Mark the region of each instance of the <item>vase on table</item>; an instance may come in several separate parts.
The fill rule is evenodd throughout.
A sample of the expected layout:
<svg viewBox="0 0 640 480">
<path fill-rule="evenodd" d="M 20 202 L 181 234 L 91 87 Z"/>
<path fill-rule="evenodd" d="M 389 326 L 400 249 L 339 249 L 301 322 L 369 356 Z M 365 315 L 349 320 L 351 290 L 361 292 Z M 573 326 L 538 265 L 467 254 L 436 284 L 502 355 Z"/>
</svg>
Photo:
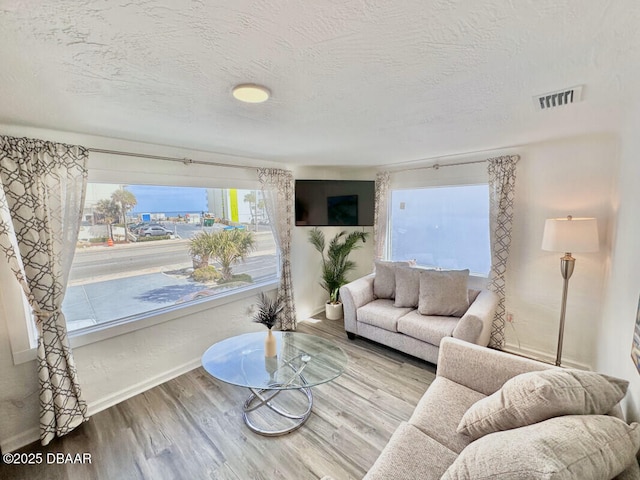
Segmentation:
<svg viewBox="0 0 640 480">
<path fill-rule="evenodd" d="M 267 336 L 265 339 L 264 352 L 265 350 L 265 357 L 275 357 L 277 354 L 277 347 L 276 338 L 273 334 L 271 329 L 269 329 Z"/>
</svg>

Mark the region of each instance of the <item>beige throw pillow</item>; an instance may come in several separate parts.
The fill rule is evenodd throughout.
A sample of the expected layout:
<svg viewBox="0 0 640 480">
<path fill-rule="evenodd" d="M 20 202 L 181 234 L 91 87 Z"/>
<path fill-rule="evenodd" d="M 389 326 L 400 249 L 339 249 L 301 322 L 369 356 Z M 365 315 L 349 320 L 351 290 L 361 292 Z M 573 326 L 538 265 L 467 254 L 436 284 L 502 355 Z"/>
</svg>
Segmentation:
<svg viewBox="0 0 640 480">
<path fill-rule="evenodd" d="M 394 307 L 406 307 L 417 308 L 420 288 L 420 269 L 409 267 L 398 266 L 395 270 L 396 279 L 395 298 Z"/>
<path fill-rule="evenodd" d="M 409 266 L 411 262 L 395 262 L 375 261 L 375 275 L 373 284 L 374 294 L 375 297 L 381 299 L 393 299 L 395 296 L 395 269 L 399 266 Z"/>
<path fill-rule="evenodd" d="M 624 396 L 628 386 L 628 382 L 592 372 L 572 369 L 551 369 L 520 374 L 507 381 L 500 390 L 472 405 L 463 416 L 458 427 L 457 431 L 476 439 L 493 432 L 507 430 L 532 424 L 563 415 L 595 415 L 608 413 Z"/>
<path fill-rule="evenodd" d="M 573 415 L 558 417 L 528 426 L 491 434 L 469 444 L 442 476 L 440 480 L 511 480 L 515 479 L 524 480 L 594 480 L 611 479 L 625 470 L 635 459 L 636 453 L 640 447 L 640 424 L 634 423 L 630 426 L 618 418 L 602 415 Z"/>
<path fill-rule="evenodd" d="M 420 289 L 418 305 L 419 314 L 426 315 L 451 316 L 462 317 L 469 307 L 468 286 L 469 269 L 457 271 L 445 271 L 425 270 L 420 272 Z"/>
</svg>

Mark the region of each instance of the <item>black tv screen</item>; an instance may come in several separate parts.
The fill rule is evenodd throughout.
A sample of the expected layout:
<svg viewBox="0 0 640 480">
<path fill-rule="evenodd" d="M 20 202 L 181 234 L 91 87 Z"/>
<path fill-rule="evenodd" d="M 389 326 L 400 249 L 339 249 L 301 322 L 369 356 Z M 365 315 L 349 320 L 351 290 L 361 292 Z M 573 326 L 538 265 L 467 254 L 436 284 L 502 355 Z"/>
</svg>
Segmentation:
<svg viewBox="0 0 640 480">
<path fill-rule="evenodd" d="M 374 221 L 375 181 L 342 180 L 295 180 L 295 210 L 296 226 L 372 226 Z"/>
</svg>

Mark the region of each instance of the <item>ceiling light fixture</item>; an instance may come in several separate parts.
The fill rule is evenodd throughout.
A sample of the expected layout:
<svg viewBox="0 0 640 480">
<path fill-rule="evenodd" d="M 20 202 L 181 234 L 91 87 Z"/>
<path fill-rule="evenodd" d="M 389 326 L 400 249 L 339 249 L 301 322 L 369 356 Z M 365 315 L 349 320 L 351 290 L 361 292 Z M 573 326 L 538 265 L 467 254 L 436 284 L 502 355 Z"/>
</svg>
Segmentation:
<svg viewBox="0 0 640 480">
<path fill-rule="evenodd" d="M 269 99 L 270 95 L 270 91 L 265 87 L 253 84 L 241 84 L 233 88 L 233 96 L 238 100 L 248 103 L 262 103 Z"/>
</svg>

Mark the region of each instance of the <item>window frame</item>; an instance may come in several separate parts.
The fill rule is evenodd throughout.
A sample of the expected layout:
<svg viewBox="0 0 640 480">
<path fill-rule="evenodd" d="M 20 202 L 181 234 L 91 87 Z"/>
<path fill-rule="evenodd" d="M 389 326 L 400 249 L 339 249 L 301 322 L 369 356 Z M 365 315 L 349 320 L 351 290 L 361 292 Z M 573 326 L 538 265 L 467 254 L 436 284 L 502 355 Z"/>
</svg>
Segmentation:
<svg viewBox="0 0 640 480">
<path fill-rule="evenodd" d="M 392 260 L 392 248 L 393 224 L 392 205 L 393 191 L 421 190 L 445 188 L 457 188 L 479 186 L 488 186 L 488 181 L 484 182 L 464 183 L 435 185 L 417 186 L 398 188 L 390 188 L 389 195 L 389 199 L 387 207 L 388 211 L 387 213 L 388 223 L 387 240 L 385 243 L 385 250 L 384 254 L 386 260 Z M 470 271 L 470 276 L 482 279 L 488 279 L 491 271 L 491 268 L 489 264 L 489 271 L 485 274 L 478 272 Z M 441 267 L 434 265 L 423 265 L 417 262 L 417 266 L 427 268 L 434 268 L 438 270 L 447 270 L 447 268 Z M 489 261 L 491 264 L 491 253 L 489 244 Z M 490 237 L 490 223 L 487 228 Z"/>
<path fill-rule="evenodd" d="M 14 365 L 28 362 L 36 358 L 37 338 L 37 330 L 25 295 L 19 283 L 6 260 L 1 260 L 0 265 L 0 283 L 3 287 L 0 291 L 0 301 L 3 307 L 9 339 Z"/>
<path fill-rule="evenodd" d="M 413 168 L 409 168 L 393 172 L 388 190 L 423 188 L 487 184 L 489 180 L 484 156 L 477 155 L 467 157 L 463 166 L 442 164 L 438 169 L 425 165 L 417 165 Z M 391 202 L 387 201 L 387 218 L 388 226 L 386 234 L 384 256 L 387 261 L 390 257 L 391 225 Z M 470 275 L 469 288 L 485 288 L 488 283 L 489 276 L 480 276 Z"/>
<path fill-rule="evenodd" d="M 122 184 L 125 179 L 127 184 L 214 188 L 231 188 L 253 190 L 260 190 L 256 169 L 252 168 L 225 167 L 220 165 L 184 164 L 123 156 L 105 153 L 91 153 L 88 164 L 88 183 L 107 183 Z M 272 290 L 279 285 L 281 273 L 278 261 L 275 278 L 220 294 L 165 308 L 160 312 L 147 312 L 106 323 L 76 330 L 67 334 L 72 348 L 83 346 L 191 315 L 227 304 L 252 297 L 261 292 Z M 5 261 L 0 269 L 0 280 L 3 286 L 0 297 L 6 319 L 14 366 L 36 359 L 37 339 L 37 330 L 30 312 L 30 308 L 18 282 Z"/>
</svg>

